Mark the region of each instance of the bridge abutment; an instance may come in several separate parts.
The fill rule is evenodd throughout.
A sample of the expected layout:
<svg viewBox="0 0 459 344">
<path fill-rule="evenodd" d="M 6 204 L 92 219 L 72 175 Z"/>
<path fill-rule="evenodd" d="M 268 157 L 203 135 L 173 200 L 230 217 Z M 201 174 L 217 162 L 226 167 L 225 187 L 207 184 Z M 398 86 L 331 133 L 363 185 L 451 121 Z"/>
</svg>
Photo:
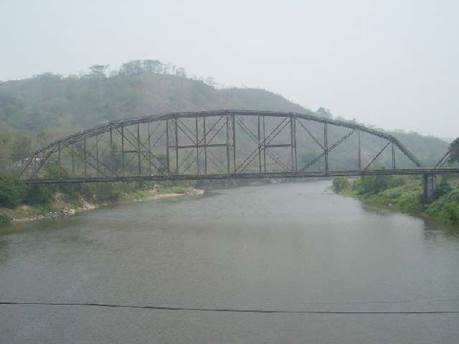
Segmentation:
<svg viewBox="0 0 459 344">
<path fill-rule="evenodd" d="M 437 179 L 436 175 L 432 174 L 424 174 L 422 179 L 423 181 L 423 200 L 424 204 L 428 204 L 435 200 L 437 191 Z"/>
</svg>

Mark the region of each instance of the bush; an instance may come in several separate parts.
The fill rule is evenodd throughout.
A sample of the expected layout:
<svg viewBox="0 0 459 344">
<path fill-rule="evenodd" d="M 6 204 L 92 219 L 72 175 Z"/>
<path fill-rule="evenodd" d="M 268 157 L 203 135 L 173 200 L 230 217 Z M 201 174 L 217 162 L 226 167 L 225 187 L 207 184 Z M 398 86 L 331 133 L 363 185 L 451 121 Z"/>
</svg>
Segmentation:
<svg viewBox="0 0 459 344">
<path fill-rule="evenodd" d="M 82 195 L 85 199 L 90 200 L 97 202 L 115 202 L 121 199 L 122 195 L 138 189 L 142 186 L 135 183 L 115 183 L 104 183 L 82 184 L 80 191 Z"/>
<path fill-rule="evenodd" d="M 444 179 L 442 179 L 437 188 L 436 195 L 437 198 L 439 198 L 447 194 L 452 191 L 452 188 L 450 184 Z"/>
<path fill-rule="evenodd" d="M 455 225 L 459 224 L 459 189 L 455 189 L 448 193 L 449 194 L 444 195 L 430 205 L 426 212 L 428 214 L 435 218 L 439 219 L 449 224 Z"/>
<path fill-rule="evenodd" d="M 4 173 L 0 173 L 0 206 L 9 208 L 13 208 L 19 205 L 22 201 L 24 196 L 25 190 L 25 185 L 18 179 L 16 175 L 12 174 Z"/>
<path fill-rule="evenodd" d="M 48 207 L 51 203 L 53 199 L 54 189 L 52 186 L 44 185 L 30 185 L 27 189 L 24 199 L 25 203 L 33 206 Z"/>
<path fill-rule="evenodd" d="M 423 204 L 420 190 L 406 190 L 396 201 L 395 203 L 398 208 L 404 212 L 411 213 L 415 213 L 423 211 Z"/>
<path fill-rule="evenodd" d="M 0 215 L 0 225 L 1 225 L 9 224 L 11 221 L 11 217 L 10 219 L 7 215 L 1 214 Z"/>
<path fill-rule="evenodd" d="M 350 186 L 351 186 L 349 180 L 345 177 L 338 177 L 333 179 L 332 187 L 334 192 L 339 193 L 343 192 L 344 191 L 349 190 Z"/>
<path fill-rule="evenodd" d="M 405 179 L 399 177 L 389 176 L 365 176 L 355 181 L 353 185 L 353 189 L 360 195 L 374 195 L 384 191 L 390 188 L 400 186 L 406 184 Z"/>
</svg>

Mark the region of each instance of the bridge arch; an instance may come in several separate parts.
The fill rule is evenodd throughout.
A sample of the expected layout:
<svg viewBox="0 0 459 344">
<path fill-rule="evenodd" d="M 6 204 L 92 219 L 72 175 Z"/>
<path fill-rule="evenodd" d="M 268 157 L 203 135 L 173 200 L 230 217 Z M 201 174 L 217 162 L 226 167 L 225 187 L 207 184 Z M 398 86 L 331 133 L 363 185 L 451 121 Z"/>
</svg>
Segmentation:
<svg viewBox="0 0 459 344">
<path fill-rule="evenodd" d="M 34 152 L 26 162 L 21 174 L 22 178 L 29 182 L 75 182 L 141 180 L 196 179 L 261 177 L 351 175 L 361 174 L 370 171 L 380 157 L 391 150 L 391 164 L 383 168 L 397 169 L 397 159 L 409 162 L 416 168 L 422 167 L 419 160 L 392 135 L 355 123 L 300 113 L 244 110 L 218 110 L 214 111 L 176 112 L 110 122 L 57 140 Z M 356 166 L 352 168 L 334 169 L 330 166 L 331 162 L 330 155 L 352 137 L 357 140 L 353 154 L 345 153 L 355 159 Z M 379 140 L 381 145 L 371 156 L 362 154 L 361 135 Z M 303 152 L 313 152 L 308 161 L 300 159 Z"/>
</svg>

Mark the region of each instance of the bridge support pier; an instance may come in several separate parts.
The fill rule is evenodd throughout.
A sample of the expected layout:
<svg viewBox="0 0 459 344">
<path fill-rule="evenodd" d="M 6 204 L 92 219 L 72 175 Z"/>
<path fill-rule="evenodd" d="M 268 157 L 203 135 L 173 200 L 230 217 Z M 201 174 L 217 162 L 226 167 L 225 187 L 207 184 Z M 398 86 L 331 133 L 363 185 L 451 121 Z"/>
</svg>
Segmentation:
<svg viewBox="0 0 459 344">
<path fill-rule="evenodd" d="M 424 204 L 432 203 L 431 202 L 435 200 L 437 190 L 437 186 L 436 175 L 430 174 L 424 174 L 422 179 L 423 181 L 423 200 Z"/>
</svg>

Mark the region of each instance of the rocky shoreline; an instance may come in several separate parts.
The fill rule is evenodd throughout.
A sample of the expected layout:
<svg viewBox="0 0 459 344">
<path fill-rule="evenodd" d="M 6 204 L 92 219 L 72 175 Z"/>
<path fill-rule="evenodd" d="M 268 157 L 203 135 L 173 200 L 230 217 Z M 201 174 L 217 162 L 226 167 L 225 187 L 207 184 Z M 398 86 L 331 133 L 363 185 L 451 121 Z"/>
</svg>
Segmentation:
<svg viewBox="0 0 459 344">
<path fill-rule="evenodd" d="M 54 209 L 50 211 L 45 211 L 26 205 L 22 205 L 14 209 L 0 209 L 0 216 L 7 218 L 9 223 L 19 223 L 35 221 L 46 219 L 54 219 L 72 216 L 80 213 L 112 205 L 155 200 L 180 198 L 181 197 L 196 197 L 204 195 L 205 191 L 200 189 L 191 188 L 185 192 L 181 193 L 175 192 L 159 192 L 158 188 L 153 188 L 134 195 L 127 194 L 125 198 L 112 202 L 102 202 L 100 203 L 92 202 L 82 199 L 79 206 L 74 206 L 62 201 L 60 195 L 56 195 L 56 203 L 58 206 L 53 207 Z"/>
</svg>

